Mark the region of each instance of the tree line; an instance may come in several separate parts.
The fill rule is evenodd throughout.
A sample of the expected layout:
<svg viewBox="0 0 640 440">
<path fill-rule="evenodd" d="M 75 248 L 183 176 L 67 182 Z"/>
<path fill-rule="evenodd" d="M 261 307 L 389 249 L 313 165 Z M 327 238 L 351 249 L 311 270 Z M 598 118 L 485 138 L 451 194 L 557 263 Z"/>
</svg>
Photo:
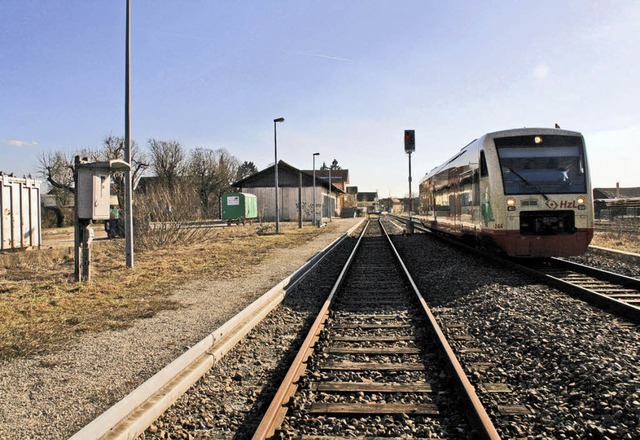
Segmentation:
<svg viewBox="0 0 640 440">
<path fill-rule="evenodd" d="M 178 141 L 150 139 L 145 150 L 141 149 L 137 143 L 133 142 L 131 160 L 134 195 L 134 220 L 142 224 L 164 221 L 188 220 L 219 218 L 219 200 L 222 193 L 232 189 L 232 183 L 258 171 L 253 162 L 242 162 L 223 148 L 218 149 L 200 148 L 189 150 Z M 75 156 L 85 157 L 91 162 L 124 159 L 125 146 L 123 137 L 106 136 L 100 147 L 95 149 L 85 148 L 73 154 L 67 154 L 59 151 L 44 153 L 39 157 L 38 173 L 50 186 L 49 194 L 54 196 L 56 206 L 48 208 L 55 213 L 57 226 L 72 223 L 72 210 L 68 209 L 72 205 L 74 190 Z M 119 206 L 124 206 L 124 172 L 113 172 L 111 193 L 118 198 Z"/>
</svg>

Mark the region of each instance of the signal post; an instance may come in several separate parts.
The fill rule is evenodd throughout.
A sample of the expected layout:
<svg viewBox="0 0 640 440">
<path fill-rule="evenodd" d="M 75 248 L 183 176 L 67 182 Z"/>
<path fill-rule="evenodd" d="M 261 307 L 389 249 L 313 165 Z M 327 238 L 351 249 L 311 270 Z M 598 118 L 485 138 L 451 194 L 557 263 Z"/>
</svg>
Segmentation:
<svg viewBox="0 0 640 440">
<path fill-rule="evenodd" d="M 415 150 L 415 130 L 404 130 L 404 143 L 405 151 L 408 155 L 409 173 L 408 181 L 409 185 L 409 221 L 407 224 L 406 231 L 408 234 L 412 234 L 414 230 L 412 218 L 412 185 L 411 162 L 411 155 Z"/>
</svg>

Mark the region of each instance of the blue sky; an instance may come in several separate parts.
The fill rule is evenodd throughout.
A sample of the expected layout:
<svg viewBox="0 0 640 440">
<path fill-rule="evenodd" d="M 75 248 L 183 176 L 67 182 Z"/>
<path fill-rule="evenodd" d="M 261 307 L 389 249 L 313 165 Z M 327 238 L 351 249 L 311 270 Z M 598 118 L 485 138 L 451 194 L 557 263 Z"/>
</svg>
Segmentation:
<svg viewBox="0 0 640 440">
<path fill-rule="evenodd" d="M 260 170 L 273 162 L 273 118 L 285 117 L 286 122 L 278 125 L 278 157 L 299 168 L 311 169 L 313 152 L 321 152 L 318 163 L 336 159 L 360 190 L 402 196 L 408 193 L 407 160 L 402 143 L 403 129 L 416 129 L 417 148 L 412 161 L 415 194 L 420 177 L 483 133 L 517 127 L 553 127 L 554 123 L 585 135 L 594 186 L 640 186 L 638 167 L 640 136 L 640 2 L 634 1 L 363 1 L 292 1 L 132 0 L 132 138 L 145 148 L 149 138 L 180 141 L 185 147 L 225 148 L 242 161 L 253 161 Z M 50 151 L 75 151 L 85 147 L 98 147 L 105 136 L 124 133 L 124 0 L 0 0 L 0 171 L 36 174 L 39 154 Z"/>
</svg>

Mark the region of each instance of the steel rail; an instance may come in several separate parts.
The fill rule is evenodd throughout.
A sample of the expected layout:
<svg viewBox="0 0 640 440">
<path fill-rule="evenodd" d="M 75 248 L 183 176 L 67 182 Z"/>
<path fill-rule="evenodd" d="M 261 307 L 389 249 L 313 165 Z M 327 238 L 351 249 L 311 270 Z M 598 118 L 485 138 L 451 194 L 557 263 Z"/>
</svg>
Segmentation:
<svg viewBox="0 0 640 440">
<path fill-rule="evenodd" d="M 270 438 L 282 423 L 287 411 L 286 405 L 297 389 L 297 383 L 306 368 L 306 362 L 310 357 L 319 334 L 323 328 L 328 316 L 329 309 L 336 293 L 343 283 L 347 273 L 355 257 L 369 224 L 369 220 L 367 220 L 356 244 L 316 318 L 309 331 L 278 390 L 253 436 L 252 440 L 260 440 Z"/>
<path fill-rule="evenodd" d="M 441 349 L 445 353 L 448 364 L 453 373 L 453 377 L 460 389 L 462 389 L 464 397 L 471 410 L 470 414 L 474 427 L 478 430 L 482 438 L 491 439 L 501 439 L 483 405 L 477 395 L 474 388 L 457 358 L 424 298 L 417 286 L 384 227 L 381 221 L 380 225 L 399 263 L 427 317 L 432 329 L 436 336 Z"/>
<path fill-rule="evenodd" d="M 72 436 L 70 440 L 117 439 L 134 439 L 144 432 L 153 422 L 199 379 L 241 339 L 248 333 L 271 311 L 285 298 L 287 290 L 292 289 L 302 280 L 339 244 L 362 224 L 362 220 L 340 236 L 309 260 L 291 275 L 287 277 L 219 328 L 199 342 Z"/>
<path fill-rule="evenodd" d="M 589 245 L 589 251 L 594 253 L 597 255 L 605 256 L 623 260 L 633 263 L 640 263 L 640 254 L 608 248 L 593 245 Z"/>
<path fill-rule="evenodd" d="M 568 275 L 562 276 L 552 271 L 559 269 L 572 271 L 576 274 L 584 274 L 600 281 L 605 281 L 616 284 L 625 289 L 635 290 L 634 298 L 640 298 L 640 280 L 611 272 L 556 258 L 547 259 L 547 265 L 541 264 L 528 265 L 510 260 L 504 260 L 517 268 L 539 278 L 564 290 L 568 290 L 593 305 L 610 310 L 636 323 L 640 323 L 640 307 L 624 300 L 612 297 L 612 293 L 600 292 L 596 291 L 596 286 L 585 287 L 576 282 L 572 282 L 572 277 Z M 597 290 L 613 290 L 603 287 Z"/>
</svg>

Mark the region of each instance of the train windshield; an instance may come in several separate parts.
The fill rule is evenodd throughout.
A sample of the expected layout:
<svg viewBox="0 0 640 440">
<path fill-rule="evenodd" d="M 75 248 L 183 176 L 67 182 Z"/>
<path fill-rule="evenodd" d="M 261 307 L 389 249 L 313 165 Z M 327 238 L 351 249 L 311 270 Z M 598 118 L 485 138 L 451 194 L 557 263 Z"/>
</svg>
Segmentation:
<svg viewBox="0 0 640 440">
<path fill-rule="evenodd" d="M 505 138 L 495 138 L 495 143 L 500 163 L 506 195 L 531 194 L 553 194 L 586 193 L 586 180 L 583 141 L 579 136 L 540 135 L 538 136 L 521 136 Z"/>
</svg>

